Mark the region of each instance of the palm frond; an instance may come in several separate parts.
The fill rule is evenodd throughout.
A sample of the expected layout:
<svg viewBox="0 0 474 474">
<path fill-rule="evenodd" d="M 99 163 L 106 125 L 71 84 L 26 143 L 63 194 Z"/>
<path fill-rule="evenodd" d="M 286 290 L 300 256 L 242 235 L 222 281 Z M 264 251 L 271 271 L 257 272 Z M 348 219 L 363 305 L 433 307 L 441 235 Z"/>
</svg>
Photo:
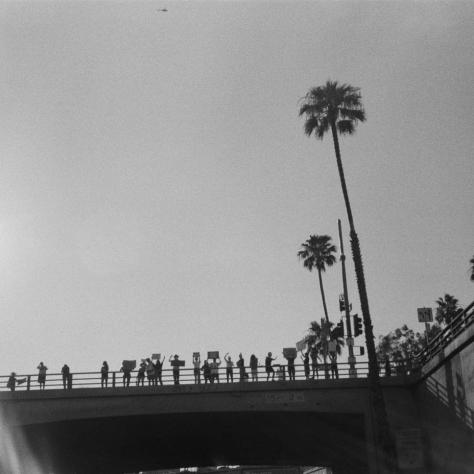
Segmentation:
<svg viewBox="0 0 474 474">
<path fill-rule="evenodd" d="M 318 135 L 317 131 L 319 127 L 319 123 L 318 119 L 314 116 L 309 116 L 305 122 L 304 126 L 304 130 L 305 134 L 309 136 L 314 132 Z"/>
<path fill-rule="evenodd" d="M 336 125 L 339 133 L 340 134 L 346 134 L 350 135 L 350 134 L 354 133 L 355 129 L 354 124 L 351 120 L 339 120 Z"/>
</svg>

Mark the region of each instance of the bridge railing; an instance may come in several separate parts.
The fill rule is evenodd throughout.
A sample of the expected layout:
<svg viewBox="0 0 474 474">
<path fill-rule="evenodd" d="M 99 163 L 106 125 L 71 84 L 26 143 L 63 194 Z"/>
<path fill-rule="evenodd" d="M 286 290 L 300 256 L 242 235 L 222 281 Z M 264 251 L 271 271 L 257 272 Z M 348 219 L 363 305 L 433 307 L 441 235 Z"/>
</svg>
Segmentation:
<svg viewBox="0 0 474 474">
<path fill-rule="evenodd" d="M 474 323 L 474 301 L 458 314 L 442 331 L 429 341 L 426 347 L 421 352 L 417 354 L 414 361 L 417 365 L 421 366 L 438 354 L 443 351 L 444 348 L 461 333 Z"/>
<path fill-rule="evenodd" d="M 114 389 L 122 387 L 155 387 L 175 385 L 172 369 L 162 369 L 161 380 L 154 378 L 149 380 L 146 374 L 143 378 L 138 377 L 138 371 L 132 371 L 129 381 L 121 371 L 110 371 L 107 379 L 103 381 L 101 372 L 75 372 L 70 374 L 69 378 L 63 378 L 62 373 L 51 373 L 46 375 L 45 389 L 68 390 L 81 388 Z M 355 363 L 356 375 L 350 368 L 348 362 L 340 362 L 332 366 L 329 362 L 310 366 L 308 375 L 303 364 L 295 364 L 295 375 L 294 380 L 326 380 L 330 379 L 367 378 L 368 374 L 368 362 L 359 362 Z M 243 380 L 240 379 L 240 373 L 238 368 L 233 368 L 233 380 L 227 381 L 226 367 L 218 367 L 218 380 L 214 380 L 213 384 L 242 383 L 258 383 L 272 381 L 291 383 L 287 365 L 273 364 L 274 374 L 266 372 L 265 366 L 259 366 L 254 377 L 250 368 L 245 366 L 245 375 Z M 17 383 L 14 390 L 20 391 L 41 390 L 37 374 L 21 374 L 16 376 Z M 205 380 L 201 370 L 198 378 L 194 373 L 194 368 L 182 367 L 179 372 L 179 384 L 183 385 L 212 383 Z M 391 362 L 389 373 L 385 370 L 381 375 L 402 375 L 412 371 L 412 365 L 407 361 Z M 11 389 L 7 387 L 9 376 L 0 376 L 0 391 L 7 391 Z"/>
</svg>

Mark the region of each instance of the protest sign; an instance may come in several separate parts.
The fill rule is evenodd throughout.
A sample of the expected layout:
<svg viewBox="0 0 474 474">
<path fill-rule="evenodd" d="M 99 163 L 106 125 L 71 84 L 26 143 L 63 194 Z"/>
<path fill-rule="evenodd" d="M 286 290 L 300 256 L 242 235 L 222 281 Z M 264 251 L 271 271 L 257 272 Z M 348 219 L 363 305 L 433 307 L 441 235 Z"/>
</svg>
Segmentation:
<svg viewBox="0 0 474 474">
<path fill-rule="evenodd" d="M 304 351 L 306 346 L 306 339 L 304 338 L 296 343 L 296 347 L 297 351 Z"/>
<path fill-rule="evenodd" d="M 283 348 L 283 355 L 286 359 L 291 358 L 296 358 L 297 354 L 296 348 L 290 347 L 292 348 Z"/>
<path fill-rule="evenodd" d="M 156 353 L 152 354 L 152 360 L 160 360 L 161 358 L 161 353 Z"/>
<path fill-rule="evenodd" d="M 219 359 L 219 351 L 208 351 L 208 359 Z"/>
<path fill-rule="evenodd" d="M 122 365 L 122 367 L 126 370 L 133 371 L 136 367 L 136 360 L 123 360 Z"/>
</svg>

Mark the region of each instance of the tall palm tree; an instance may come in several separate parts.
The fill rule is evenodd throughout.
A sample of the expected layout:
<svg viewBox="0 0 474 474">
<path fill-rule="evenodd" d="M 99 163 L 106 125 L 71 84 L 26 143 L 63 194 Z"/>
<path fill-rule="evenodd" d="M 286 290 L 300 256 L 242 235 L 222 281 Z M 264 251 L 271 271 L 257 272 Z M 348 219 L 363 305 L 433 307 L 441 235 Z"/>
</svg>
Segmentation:
<svg viewBox="0 0 474 474">
<path fill-rule="evenodd" d="M 326 321 L 329 321 L 322 279 L 322 272 L 326 271 L 326 266 L 331 267 L 336 261 L 335 254 L 337 250 L 331 241 L 331 237 L 327 235 L 310 235 L 310 238 L 305 243 L 301 244 L 302 249 L 297 254 L 298 257 L 303 260 L 303 266 L 311 272 L 313 268 L 316 268 L 318 272 L 319 282 L 323 305 Z"/>
<path fill-rule="evenodd" d="M 469 264 L 470 262 L 470 271 L 471 275 L 470 276 L 470 280 L 474 282 L 474 256 L 470 259 Z"/>
<path fill-rule="evenodd" d="M 369 381 L 373 397 L 373 405 L 380 430 L 378 434 L 380 443 L 388 461 L 388 469 L 396 471 L 394 447 L 390 437 L 385 404 L 379 379 L 379 375 L 372 324 L 370 313 L 359 241 L 356 231 L 342 164 L 339 142 L 339 135 L 352 135 L 358 122 L 364 122 L 366 118 L 364 109 L 361 100 L 360 89 L 349 85 L 328 80 L 325 85 L 311 88 L 303 99 L 298 115 L 305 117 L 304 131 L 309 136 L 313 135 L 318 139 L 322 139 L 330 131 L 332 135 L 339 175 L 350 228 L 350 238 L 364 325 L 369 365 Z"/>
</svg>

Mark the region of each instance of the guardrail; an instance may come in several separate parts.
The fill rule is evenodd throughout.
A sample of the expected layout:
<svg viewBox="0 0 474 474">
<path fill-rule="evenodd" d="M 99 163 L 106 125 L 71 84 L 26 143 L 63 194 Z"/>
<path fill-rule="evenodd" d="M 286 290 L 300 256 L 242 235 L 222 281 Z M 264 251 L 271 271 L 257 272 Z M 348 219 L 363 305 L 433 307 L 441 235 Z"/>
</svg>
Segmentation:
<svg viewBox="0 0 474 474">
<path fill-rule="evenodd" d="M 305 373 L 304 365 L 296 363 L 294 377 L 290 377 L 287 365 L 273 365 L 274 374 L 268 374 L 263 366 L 259 366 L 253 375 L 250 367 L 245 367 L 245 376 L 241 381 L 239 369 L 234 367 L 232 373 L 233 377 L 228 379 L 226 367 L 219 367 L 218 372 L 218 379 L 213 381 L 205 380 L 201 370 L 199 376 L 194 374 L 194 368 L 181 368 L 179 374 L 179 384 L 203 384 L 212 383 L 217 384 L 226 383 L 258 383 L 270 381 L 283 381 L 290 383 L 294 380 L 319 380 L 356 378 L 363 379 L 368 377 L 368 362 L 355 363 L 356 375 L 351 372 L 348 362 L 339 362 L 335 366 L 320 364 L 314 367 L 310 366 L 309 376 Z M 51 373 L 46 376 L 45 389 L 58 389 L 69 390 L 81 388 L 94 388 L 108 390 L 123 387 L 144 387 L 151 386 L 155 387 L 175 385 L 172 369 L 162 369 L 161 382 L 158 378 L 138 377 L 138 371 L 132 371 L 129 381 L 121 371 L 110 371 L 106 380 L 103 380 L 101 372 L 83 372 L 71 373 L 69 378 L 63 378 L 62 373 Z M 20 391 L 40 390 L 37 374 L 21 374 L 16 376 L 16 380 L 22 382 L 15 386 L 15 390 Z M 411 364 L 401 361 L 391 363 L 390 375 L 402 375 L 410 372 Z M 7 387 L 9 376 L 0 376 L 0 391 L 12 390 Z"/>
<path fill-rule="evenodd" d="M 426 364 L 431 359 L 438 354 L 456 337 L 474 323 L 474 301 L 457 315 L 439 334 L 429 341 L 426 347 L 419 353 L 415 356 L 414 363 L 419 366 Z"/>
</svg>

